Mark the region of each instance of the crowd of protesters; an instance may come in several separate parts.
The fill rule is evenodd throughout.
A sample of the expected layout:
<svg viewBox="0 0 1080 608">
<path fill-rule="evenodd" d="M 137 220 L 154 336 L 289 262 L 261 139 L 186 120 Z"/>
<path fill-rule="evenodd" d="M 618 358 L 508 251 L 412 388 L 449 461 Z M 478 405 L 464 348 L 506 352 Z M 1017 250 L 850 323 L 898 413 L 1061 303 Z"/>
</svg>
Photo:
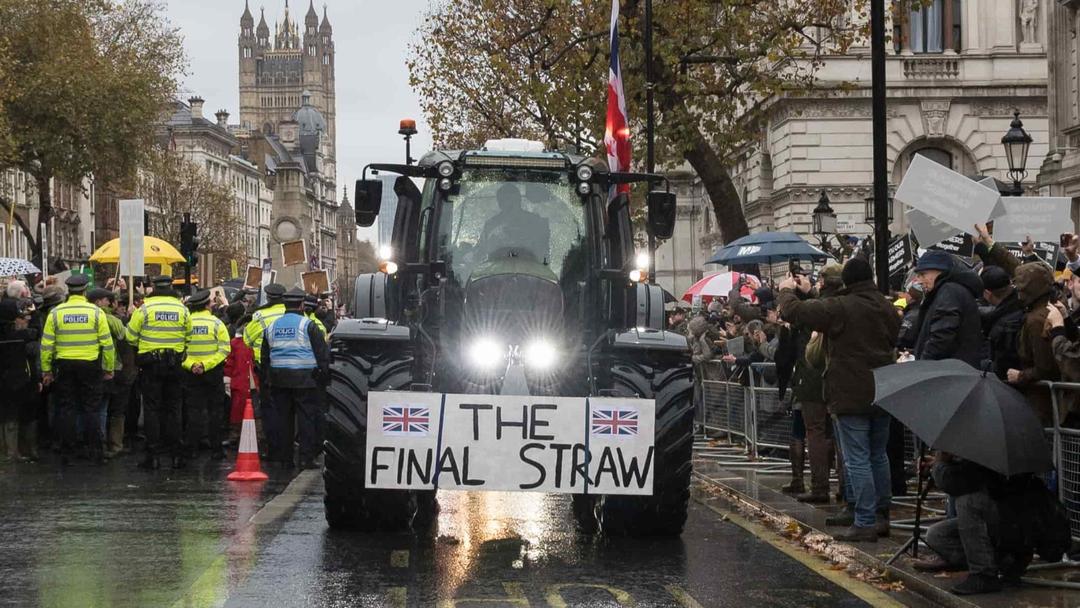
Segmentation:
<svg viewBox="0 0 1080 608">
<path fill-rule="evenodd" d="M 263 419 L 271 416 L 268 394 L 260 401 L 260 378 L 268 377 L 271 370 L 258 367 L 264 329 L 257 318 L 275 305 L 275 318 L 285 312 L 286 291 L 278 285 L 267 287 L 261 303 L 258 290 L 239 289 L 228 302 L 222 290 L 201 290 L 183 298 L 172 286 L 172 278 L 158 277 L 152 284 L 128 287 L 123 280 L 109 279 L 103 287 L 89 288 L 85 277 L 74 273 L 64 281 L 54 275 L 34 284 L 31 277 L 0 279 L 0 378 L 7 396 L 0 410 L 0 462 L 38 463 L 43 452 L 55 451 L 64 466 L 80 460 L 100 465 L 126 454 L 142 452 L 141 468 L 158 468 L 158 455 L 171 456 L 173 468 L 181 468 L 202 452 L 217 461 L 225 457 L 225 449 L 238 445 L 246 402 L 254 401 L 260 447 L 284 464 L 293 466 L 292 437 L 284 437 L 292 425 L 264 429 Z M 55 309 L 67 310 L 71 307 L 101 321 L 102 335 L 94 337 L 91 383 L 70 382 L 84 362 L 58 357 L 57 315 L 49 315 Z M 145 321 L 147 305 L 159 299 L 175 304 L 177 318 L 189 319 L 177 347 L 154 352 L 152 329 Z M 338 318 L 331 301 L 300 293 L 296 305 L 287 307 L 318 329 L 324 345 Z M 315 455 L 310 449 L 301 452 L 300 466 L 311 466 Z M 159 374 L 174 363 L 175 375 L 165 378 Z M 168 351 L 168 361 L 158 353 Z M 68 397 L 64 390 L 79 392 Z"/>
<path fill-rule="evenodd" d="M 902 361 L 958 359 L 994 375 L 1022 392 L 1044 426 L 1080 427 L 1080 399 L 1058 403 L 1056 421 L 1049 389 L 1041 381 L 1080 381 L 1080 236 L 1062 235 L 1062 259 L 1056 268 L 1037 258 L 1028 242 L 1018 256 L 992 240 L 985 226 L 976 226 L 975 257 L 969 261 L 935 249 L 921 254 L 903 290 L 883 296 L 874 283 L 871 265 L 860 256 L 819 270 L 815 276 L 795 268 L 776 286 L 769 283 L 750 294 L 737 288 L 690 315 L 678 310 L 671 318 L 671 329 L 687 334 L 698 380 L 745 381 L 749 378 L 779 386 L 781 398 L 790 387 L 793 427 L 790 455 L 793 479 L 782 490 L 807 503 L 830 504 L 830 474 L 835 466 L 839 481 L 836 498 L 843 508 L 826 519 L 826 525 L 844 528 L 833 537 L 850 542 L 874 542 L 890 533 L 891 497 L 908 493 L 908 480 L 922 470 L 948 497 L 948 518 L 929 528 L 926 540 L 937 556 L 914 563 L 920 571 L 968 570 L 968 576 L 953 589 L 958 594 L 994 592 L 1016 583 L 1035 554 L 1056 561 L 1068 546 L 1068 535 L 1046 523 L 1062 508 L 1044 482 L 1030 474 L 1007 477 L 948 453 L 935 453 L 905 470 L 904 427 L 874 404 L 874 369 Z M 804 467 L 808 455 L 810 483 L 804 484 Z M 751 366 L 768 361 L 775 366 Z"/>
</svg>

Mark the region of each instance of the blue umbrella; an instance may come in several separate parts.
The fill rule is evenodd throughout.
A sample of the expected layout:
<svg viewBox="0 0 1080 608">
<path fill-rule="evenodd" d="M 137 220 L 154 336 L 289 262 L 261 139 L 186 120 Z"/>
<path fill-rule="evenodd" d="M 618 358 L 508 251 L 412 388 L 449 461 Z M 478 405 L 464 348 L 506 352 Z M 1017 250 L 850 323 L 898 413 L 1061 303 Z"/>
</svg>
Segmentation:
<svg viewBox="0 0 1080 608">
<path fill-rule="evenodd" d="M 808 243 L 795 233 L 785 232 L 765 232 L 745 236 L 726 245 L 706 262 L 730 266 L 737 264 L 768 264 L 791 260 L 811 260 L 824 261 L 829 257 L 826 253 Z"/>
</svg>

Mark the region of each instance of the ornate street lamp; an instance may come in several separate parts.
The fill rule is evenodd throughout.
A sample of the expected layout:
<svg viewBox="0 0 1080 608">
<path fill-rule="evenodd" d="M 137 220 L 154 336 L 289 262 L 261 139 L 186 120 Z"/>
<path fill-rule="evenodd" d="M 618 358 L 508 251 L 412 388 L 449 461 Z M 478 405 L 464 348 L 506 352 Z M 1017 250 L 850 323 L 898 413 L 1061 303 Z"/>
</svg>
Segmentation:
<svg viewBox="0 0 1080 608">
<path fill-rule="evenodd" d="M 822 189 L 817 206 L 813 209 L 812 228 L 813 234 L 818 238 L 823 249 L 828 249 L 828 239 L 837 233 L 837 217 L 830 205 L 830 201 L 826 191 Z"/>
<path fill-rule="evenodd" d="M 1009 168 L 1008 174 L 1013 181 L 1013 196 L 1022 196 L 1023 192 L 1022 181 L 1027 175 L 1026 164 L 1030 146 L 1033 138 L 1023 129 L 1023 124 L 1019 117 L 1020 113 L 1018 109 L 1013 112 L 1014 117 L 1006 134 L 1001 140 L 1004 147 Z"/>
</svg>

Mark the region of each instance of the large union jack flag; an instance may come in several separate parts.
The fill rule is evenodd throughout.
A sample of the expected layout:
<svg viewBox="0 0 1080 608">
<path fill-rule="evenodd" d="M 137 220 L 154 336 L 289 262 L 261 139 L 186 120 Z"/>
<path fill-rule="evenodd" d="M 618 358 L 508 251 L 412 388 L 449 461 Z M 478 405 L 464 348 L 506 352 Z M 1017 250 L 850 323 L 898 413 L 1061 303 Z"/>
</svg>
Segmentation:
<svg viewBox="0 0 1080 608">
<path fill-rule="evenodd" d="M 636 408 L 624 407 L 595 408 L 591 415 L 591 436 L 638 436 L 638 424 L 639 416 Z"/>
<path fill-rule="evenodd" d="M 400 436 L 415 436 L 426 437 L 429 431 L 430 423 L 429 408 L 416 406 L 383 406 L 383 435 Z"/>
<path fill-rule="evenodd" d="M 618 33 L 619 0 L 612 0 L 612 10 L 610 24 L 610 65 L 606 120 L 604 140 L 609 169 L 614 172 L 630 171 L 631 156 L 630 132 L 622 77 Z M 629 192 L 629 184 L 618 185 L 618 192 Z"/>
</svg>

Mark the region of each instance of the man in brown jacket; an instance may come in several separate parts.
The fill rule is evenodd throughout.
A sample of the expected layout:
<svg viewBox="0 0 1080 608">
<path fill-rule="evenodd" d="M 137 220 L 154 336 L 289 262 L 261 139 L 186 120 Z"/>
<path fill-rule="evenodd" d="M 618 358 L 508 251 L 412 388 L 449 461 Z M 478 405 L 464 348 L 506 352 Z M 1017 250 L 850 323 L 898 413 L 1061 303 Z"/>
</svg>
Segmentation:
<svg viewBox="0 0 1080 608">
<path fill-rule="evenodd" d="M 844 458 L 851 498 L 855 501 L 853 526 L 834 537 L 840 540 L 875 542 L 879 536 L 888 534 L 888 511 L 891 500 L 891 484 L 888 458 L 886 452 L 890 421 L 889 417 L 873 404 L 875 390 L 873 369 L 893 363 L 900 321 L 892 305 L 875 287 L 871 267 L 865 259 L 855 258 L 845 264 L 842 275 L 845 287 L 837 296 L 813 300 L 800 300 L 794 290 L 809 292 L 811 285 L 805 278 L 788 278 L 780 284 L 779 309 L 784 320 L 819 332 L 825 336 L 827 365 L 824 374 L 824 395 L 829 412 L 835 417 Z"/>
<path fill-rule="evenodd" d="M 1018 347 L 1021 369 L 1007 369 L 1005 380 L 1023 392 L 1045 426 L 1052 426 L 1053 420 L 1051 395 L 1048 389 L 1038 384 L 1044 380 L 1058 380 L 1061 376 L 1047 328 L 1047 305 L 1053 292 L 1054 277 L 1051 267 L 1041 261 L 1019 264 L 1012 255 L 999 244 L 995 244 L 987 232 L 985 226 L 976 225 L 979 235 L 975 251 L 986 264 L 997 265 L 1011 272 L 1017 295 L 1025 311 Z"/>
</svg>

